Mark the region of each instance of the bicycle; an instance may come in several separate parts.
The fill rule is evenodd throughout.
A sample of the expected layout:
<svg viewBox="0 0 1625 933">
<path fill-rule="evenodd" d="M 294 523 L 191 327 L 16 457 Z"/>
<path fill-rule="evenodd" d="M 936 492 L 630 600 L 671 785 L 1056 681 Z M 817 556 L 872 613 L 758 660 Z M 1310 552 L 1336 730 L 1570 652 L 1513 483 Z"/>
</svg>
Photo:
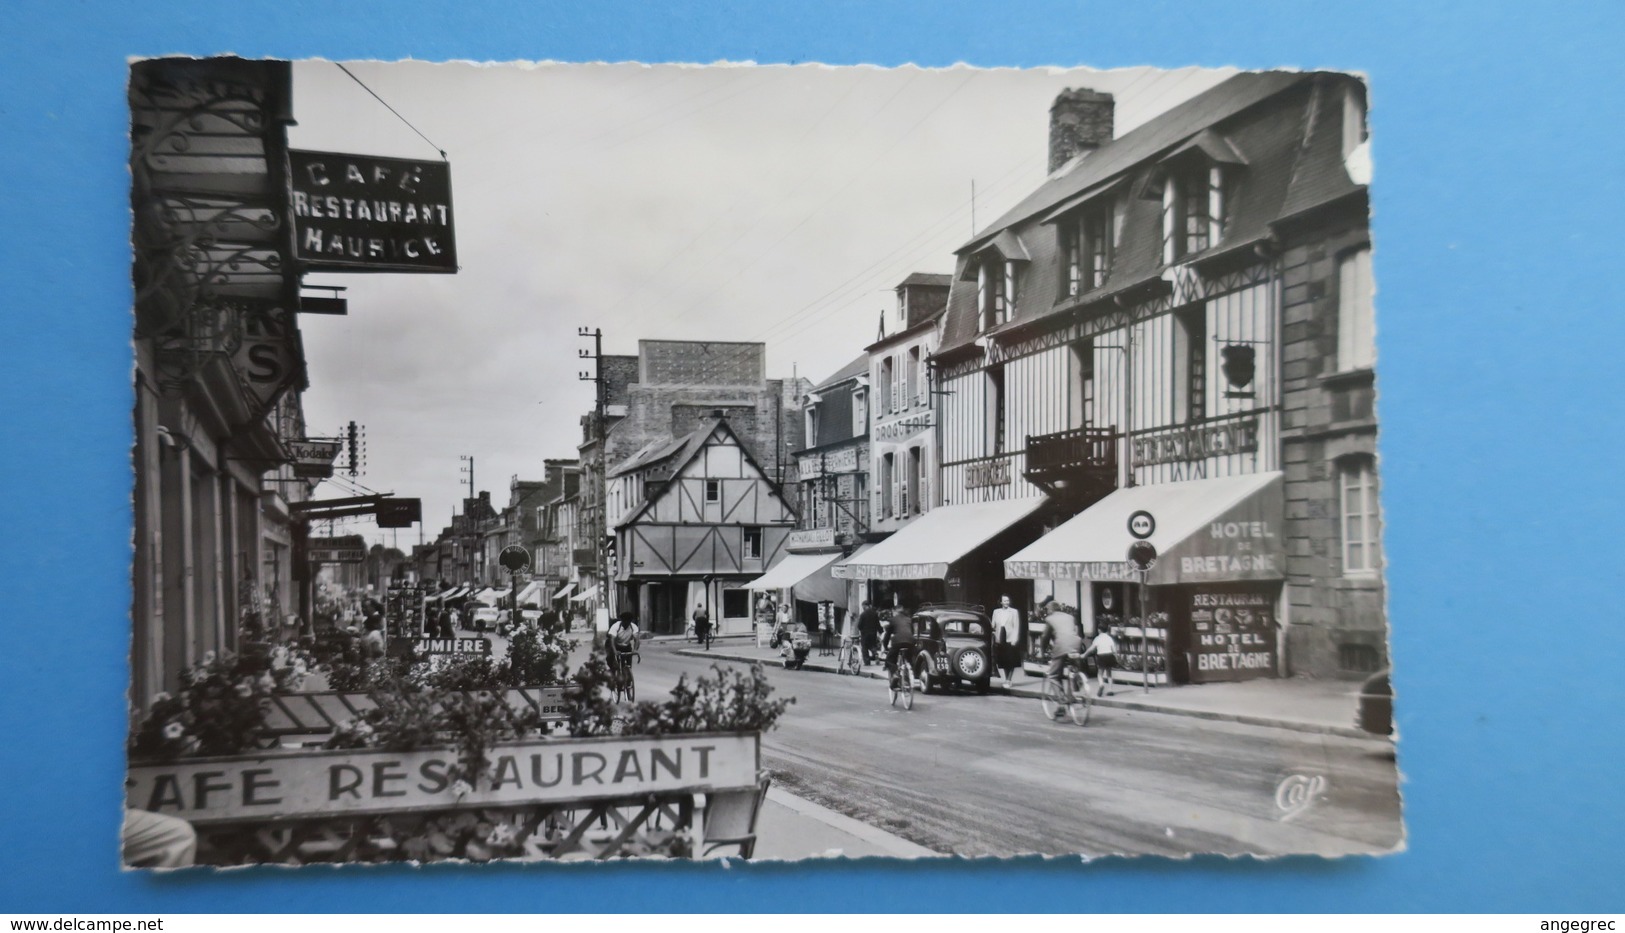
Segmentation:
<svg viewBox="0 0 1625 933">
<path fill-rule="evenodd" d="M 612 673 L 612 683 L 613 697 L 615 701 L 635 702 L 635 678 L 632 668 L 633 661 L 641 662 L 641 654 L 635 650 L 626 651 L 615 649 L 616 660 Z"/>
<path fill-rule="evenodd" d="M 1093 698 L 1086 672 L 1079 667 L 1080 654 L 1066 655 L 1062 670 L 1056 674 L 1046 676 L 1041 688 L 1041 702 L 1046 718 L 1051 721 L 1060 719 L 1063 709 L 1076 725 L 1082 726 L 1087 724 L 1092 706 Z"/>
<path fill-rule="evenodd" d="M 888 678 L 888 687 L 891 705 L 895 707 L 901 699 L 904 710 L 912 710 L 914 700 L 913 673 L 908 664 L 907 659 L 900 653 Z"/>
<path fill-rule="evenodd" d="M 709 651 L 715 638 L 715 626 L 707 626 L 703 635 L 696 633 L 696 643 L 705 650 Z"/>
<path fill-rule="evenodd" d="M 861 649 L 855 640 L 850 637 L 843 637 L 839 651 L 837 669 L 839 674 L 859 674 L 862 668 L 863 660 Z"/>
</svg>

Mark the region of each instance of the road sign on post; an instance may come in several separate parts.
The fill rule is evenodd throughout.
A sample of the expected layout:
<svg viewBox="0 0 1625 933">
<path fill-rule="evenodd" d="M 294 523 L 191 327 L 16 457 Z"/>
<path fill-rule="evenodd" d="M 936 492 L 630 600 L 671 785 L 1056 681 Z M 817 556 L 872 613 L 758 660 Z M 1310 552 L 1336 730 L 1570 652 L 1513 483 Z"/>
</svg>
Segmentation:
<svg viewBox="0 0 1625 933">
<path fill-rule="evenodd" d="M 509 545 L 502 550 L 499 555 L 499 562 L 503 568 L 512 573 L 518 573 L 530 569 L 531 563 L 531 553 L 521 545 Z"/>
<path fill-rule="evenodd" d="M 1149 571 L 1155 564 L 1158 555 L 1156 547 L 1148 541 L 1140 540 L 1129 546 L 1127 558 L 1140 572 Z"/>
<path fill-rule="evenodd" d="M 1146 540 L 1154 534 L 1156 526 L 1155 520 L 1151 513 L 1145 510 L 1137 510 L 1129 516 L 1127 526 L 1129 533 L 1138 540 Z"/>
<path fill-rule="evenodd" d="M 1147 540 L 1138 540 L 1128 547 L 1127 558 L 1136 570 L 1139 579 L 1141 646 L 1141 672 L 1143 692 L 1149 693 L 1150 682 L 1149 673 L 1149 634 L 1152 618 L 1149 606 L 1149 574 L 1157 559 L 1157 548 Z M 1141 515 L 1150 520 L 1151 530 L 1155 529 L 1149 513 L 1140 512 L 1130 519 L 1130 531 L 1134 534 L 1134 518 Z"/>
</svg>

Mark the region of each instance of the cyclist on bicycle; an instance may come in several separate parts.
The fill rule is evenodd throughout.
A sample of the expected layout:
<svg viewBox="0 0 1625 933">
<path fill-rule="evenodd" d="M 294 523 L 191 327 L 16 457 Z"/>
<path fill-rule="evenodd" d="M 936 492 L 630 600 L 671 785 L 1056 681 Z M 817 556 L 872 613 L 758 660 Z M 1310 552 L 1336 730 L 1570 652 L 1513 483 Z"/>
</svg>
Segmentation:
<svg viewBox="0 0 1625 933">
<path fill-rule="evenodd" d="M 1046 679 L 1058 679 L 1071 663 L 1070 656 L 1077 654 L 1083 650 L 1083 639 L 1074 610 L 1068 606 L 1051 603 L 1050 609 L 1045 618 L 1045 629 L 1042 644 L 1050 649 L 1050 662 L 1046 674 Z"/>
<path fill-rule="evenodd" d="M 892 612 L 887 623 L 884 636 L 885 656 L 885 668 L 893 677 L 898 673 L 897 664 L 899 657 L 904 657 L 905 664 L 915 645 L 912 615 L 900 608 Z"/>
<path fill-rule="evenodd" d="M 617 667 L 630 660 L 631 655 L 637 651 L 639 646 L 639 629 L 636 623 L 636 614 L 631 610 L 624 610 L 619 614 L 617 622 L 608 630 L 608 640 L 610 649 L 607 653 L 612 667 Z"/>
</svg>

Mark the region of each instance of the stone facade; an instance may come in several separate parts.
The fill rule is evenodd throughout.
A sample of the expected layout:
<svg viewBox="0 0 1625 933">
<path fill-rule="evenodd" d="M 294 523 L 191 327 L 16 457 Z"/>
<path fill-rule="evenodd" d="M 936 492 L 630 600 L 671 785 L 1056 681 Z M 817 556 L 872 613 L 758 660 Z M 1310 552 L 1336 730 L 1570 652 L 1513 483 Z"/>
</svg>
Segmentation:
<svg viewBox="0 0 1625 933">
<path fill-rule="evenodd" d="M 1340 465 L 1363 457 L 1375 462 L 1377 434 L 1374 406 L 1374 375 L 1369 367 L 1340 373 L 1338 364 L 1339 258 L 1370 243 L 1365 217 L 1350 212 L 1330 218 L 1285 240 L 1281 257 L 1282 305 L 1283 443 L 1288 540 L 1287 575 L 1291 600 L 1287 647 L 1294 671 L 1322 677 L 1357 677 L 1388 663 L 1383 587 L 1381 574 L 1349 574 L 1344 569 Z"/>
</svg>

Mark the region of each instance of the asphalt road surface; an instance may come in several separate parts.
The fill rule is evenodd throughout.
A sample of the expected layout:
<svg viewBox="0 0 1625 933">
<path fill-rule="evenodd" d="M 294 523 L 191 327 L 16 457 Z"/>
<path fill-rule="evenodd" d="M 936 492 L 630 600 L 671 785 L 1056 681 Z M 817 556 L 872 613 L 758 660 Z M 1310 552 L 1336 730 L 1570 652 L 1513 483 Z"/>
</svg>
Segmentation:
<svg viewBox="0 0 1625 933">
<path fill-rule="evenodd" d="M 1345 854 L 1389 851 L 1402 843 L 1397 770 L 1391 746 L 1385 741 L 1342 738 L 1163 714 L 1096 707 L 1087 727 L 1044 720 L 1037 699 L 965 694 L 919 695 L 912 711 L 891 708 L 881 680 L 767 667 L 778 694 L 797 698 L 776 729 L 764 736 L 764 760 L 778 786 L 941 853 L 967 856 L 1159 854 Z M 683 641 L 644 644 L 637 673 L 640 699 L 662 699 L 681 673 L 703 673 L 712 662 L 676 654 Z"/>
</svg>

